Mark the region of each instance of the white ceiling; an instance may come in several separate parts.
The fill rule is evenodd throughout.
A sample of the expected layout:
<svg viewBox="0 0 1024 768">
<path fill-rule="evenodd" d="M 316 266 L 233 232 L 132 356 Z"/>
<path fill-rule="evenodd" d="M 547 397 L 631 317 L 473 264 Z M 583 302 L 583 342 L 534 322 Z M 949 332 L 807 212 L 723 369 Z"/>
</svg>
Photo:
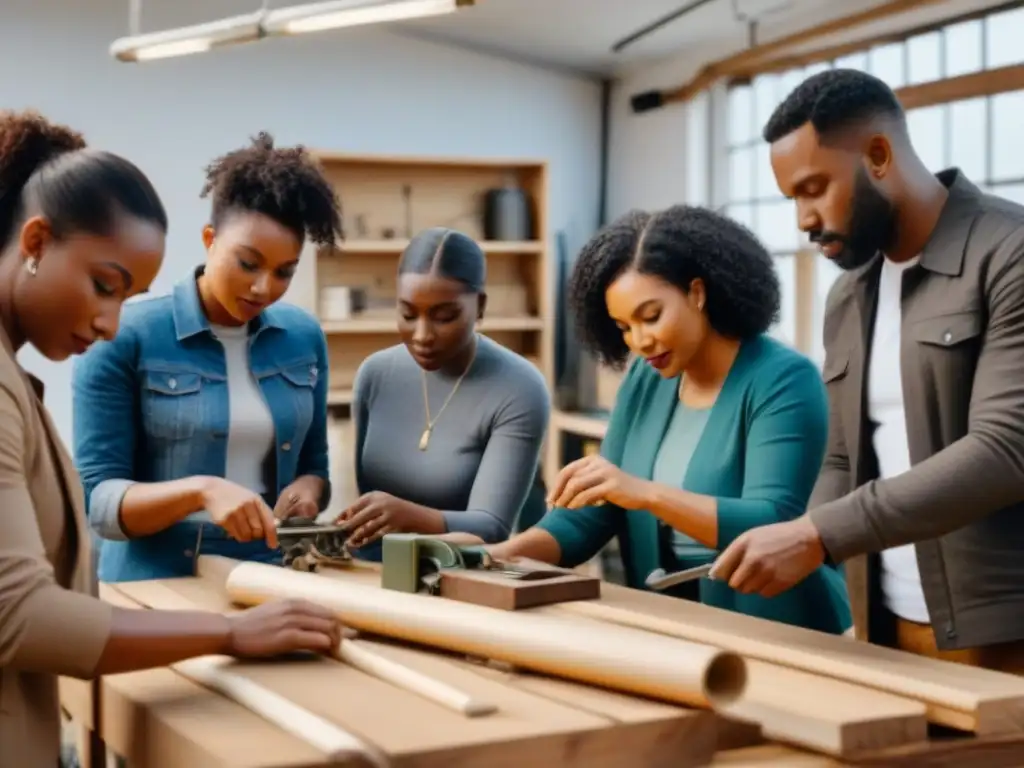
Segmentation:
<svg viewBox="0 0 1024 768">
<path fill-rule="evenodd" d="M 712 51 L 719 45 L 726 47 L 721 56 L 743 47 L 748 38 L 746 22 L 736 18 L 735 8 L 763 18 L 762 27 L 767 31 L 787 33 L 809 24 L 878 4 L 879 0 L 711 0 L 616 53 L 611 50 L 613 44 L 668 14 L 695 3 L 691 0 L 477 0 L 477 5 L 454 14 L 403 23 L 401 28 L 429 37 L 527 60 L 571 69 L 607 74 L 634 68 L 639 64 L 684 53 L 689 47 Z"/>
<path fill-rule="evenodd" d="M 476 0 L 476 5 L 456 13 L 392 25 L 394 32 L 500 55 L 530 63 L 602 76 L 623 74 L 666 58 L 687 57 L 699 63 L 725 57 L 748 46 L 747 22 L 736 18 L 736 9 L 761 18 L 758 38 L 761 43 L 839 17 L 881 4 L 887 0 L 710 0 L 616 53 L 610 49 L 618 41 L 682 7 L 695 4 L 695 0 Z M 202 9 L 200 19 L 194 9 L 186 13 L 175 0 L 144 0 L 142 18 L 144 31 L 196 23 L 255 10 L 262 0 L 209 0 L 188 7 Z M 852 33 L 858 37 L 897 28 L 908 29 L 943 17 L 994 4 L 1003 0 L 934 0 L 923 7 Z M 341 29 L 318 34 L 343 41 L 346 35 L 357 34 L 357 29 Z M 812 47 L 842 42 L 851 33 L 815 41 Z M 300 4 L 304 0 L 268 0 L 271 8 Z"/>
</svg>

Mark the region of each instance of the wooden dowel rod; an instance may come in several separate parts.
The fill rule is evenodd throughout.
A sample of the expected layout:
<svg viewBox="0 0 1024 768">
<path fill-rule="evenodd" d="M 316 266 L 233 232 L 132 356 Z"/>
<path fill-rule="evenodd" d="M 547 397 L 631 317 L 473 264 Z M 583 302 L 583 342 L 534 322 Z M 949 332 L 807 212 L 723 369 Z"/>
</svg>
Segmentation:
<svg viewBox="0 0 1024 768">
<path fill-rule="evenodd" d="M 178 673 L 196 683 L 220 694 L 251 711 L 274 725 L 308 743 L 326 754 L 332 763 L 360 759 L 378 768 L 387 768 L 391 763 L 382 753 L 347 731 L 303 708 L 286 698 L 241 675 L 232 673 L 229 666 L 234 661 L 228 656 L 204 656 L 176 663 L 171 667 Z"/>
<path fill-rule="evenodd" d="M 358 641 L 345 638 L 337 647 L 335 655 L 338 659 L 367 674 L 453 710 L 468 717 L 484 716 L 496 712 L 498 708 L 495 704 L 476 700 L 467 694 L 437 679 L 371 651 Z"/>
</svg>

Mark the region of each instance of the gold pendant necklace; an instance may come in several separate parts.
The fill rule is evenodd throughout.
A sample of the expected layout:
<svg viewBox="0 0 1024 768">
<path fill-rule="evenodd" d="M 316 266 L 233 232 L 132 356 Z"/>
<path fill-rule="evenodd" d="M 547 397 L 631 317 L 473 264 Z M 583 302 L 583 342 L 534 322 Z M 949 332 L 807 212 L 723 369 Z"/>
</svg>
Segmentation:
<svg viewBox="0 0 1024 768">
<path fill-rule="evenodd" d="M 427 383 L 426 371 L 421 368 L 421 374 L 423 390 L 426 423 L 425 428 L 419 440 L 418 447 L 421 452 L 428 449 L 433 428 L 454 396 L 465 377 L 472 367 L 477 349 L 478 344 L 474 343 L 473 356 L 460 376 L 435 417 L 431 420 Z"/>
</svg>

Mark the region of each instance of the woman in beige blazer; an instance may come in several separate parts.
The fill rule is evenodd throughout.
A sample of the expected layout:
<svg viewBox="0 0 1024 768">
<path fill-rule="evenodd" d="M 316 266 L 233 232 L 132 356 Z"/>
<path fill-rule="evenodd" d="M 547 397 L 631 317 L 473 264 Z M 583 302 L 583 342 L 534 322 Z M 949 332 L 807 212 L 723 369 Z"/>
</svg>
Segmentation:
<svg viewBox="0 0 1024 768">
<path fill-rule="evenodd" d="M 31 113 L 0 113 L 0 658 L 0 764 L 20 768 L 54 768 L 59 762 L 60 729 L 57 676 L 83 678 L 160 666 L 198 655 L 266 656 L 297 650 L 327 651 L 339 640 L 340 626 L 326 611 L 314 605 L 294 602 L 270 604 L 229 617 L 217 614 L 126 610 L 114 608 L 94 596 L 90 542 L 83 514 L 83 492 L 67 453 L 43 405 L 41 384 L 22 370 L 14 355 L 28 343 L 48 359 L 59 362 L 115 335 L 123 300 L 146 290 L 162 265 L 167 218 L 158 196 L 145 176 L 128 161 L 108 153 L 87 150 L 80 135 Z"/>
</svg>

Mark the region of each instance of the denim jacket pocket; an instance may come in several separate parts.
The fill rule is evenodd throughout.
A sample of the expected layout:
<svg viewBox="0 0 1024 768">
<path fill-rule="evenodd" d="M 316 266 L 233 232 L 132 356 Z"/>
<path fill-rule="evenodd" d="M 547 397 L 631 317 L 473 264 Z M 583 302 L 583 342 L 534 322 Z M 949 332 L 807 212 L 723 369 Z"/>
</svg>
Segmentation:
<svg viewBox="0 0 1024 768">
<path fill-rule="evenodd" d="M 152 437 L 165 440 L 186 440 L 194 435 L 202 416 L 202 376 L 195 372 L 147 370 L 143 372 L 142 381 L 143 396 L 142 403 L 145 430 Z"/>
<path fill-rule="evenodd" d="M 296 435 L 305 435 L 311 423 L 315 409 L 314 396 L 314 391 L 318 383 L 320 372 L 315 361 L 286 366 L 281 369 L 280 374 L 286 383 L 295 409 L 296 429 Z"/>
</svg>

